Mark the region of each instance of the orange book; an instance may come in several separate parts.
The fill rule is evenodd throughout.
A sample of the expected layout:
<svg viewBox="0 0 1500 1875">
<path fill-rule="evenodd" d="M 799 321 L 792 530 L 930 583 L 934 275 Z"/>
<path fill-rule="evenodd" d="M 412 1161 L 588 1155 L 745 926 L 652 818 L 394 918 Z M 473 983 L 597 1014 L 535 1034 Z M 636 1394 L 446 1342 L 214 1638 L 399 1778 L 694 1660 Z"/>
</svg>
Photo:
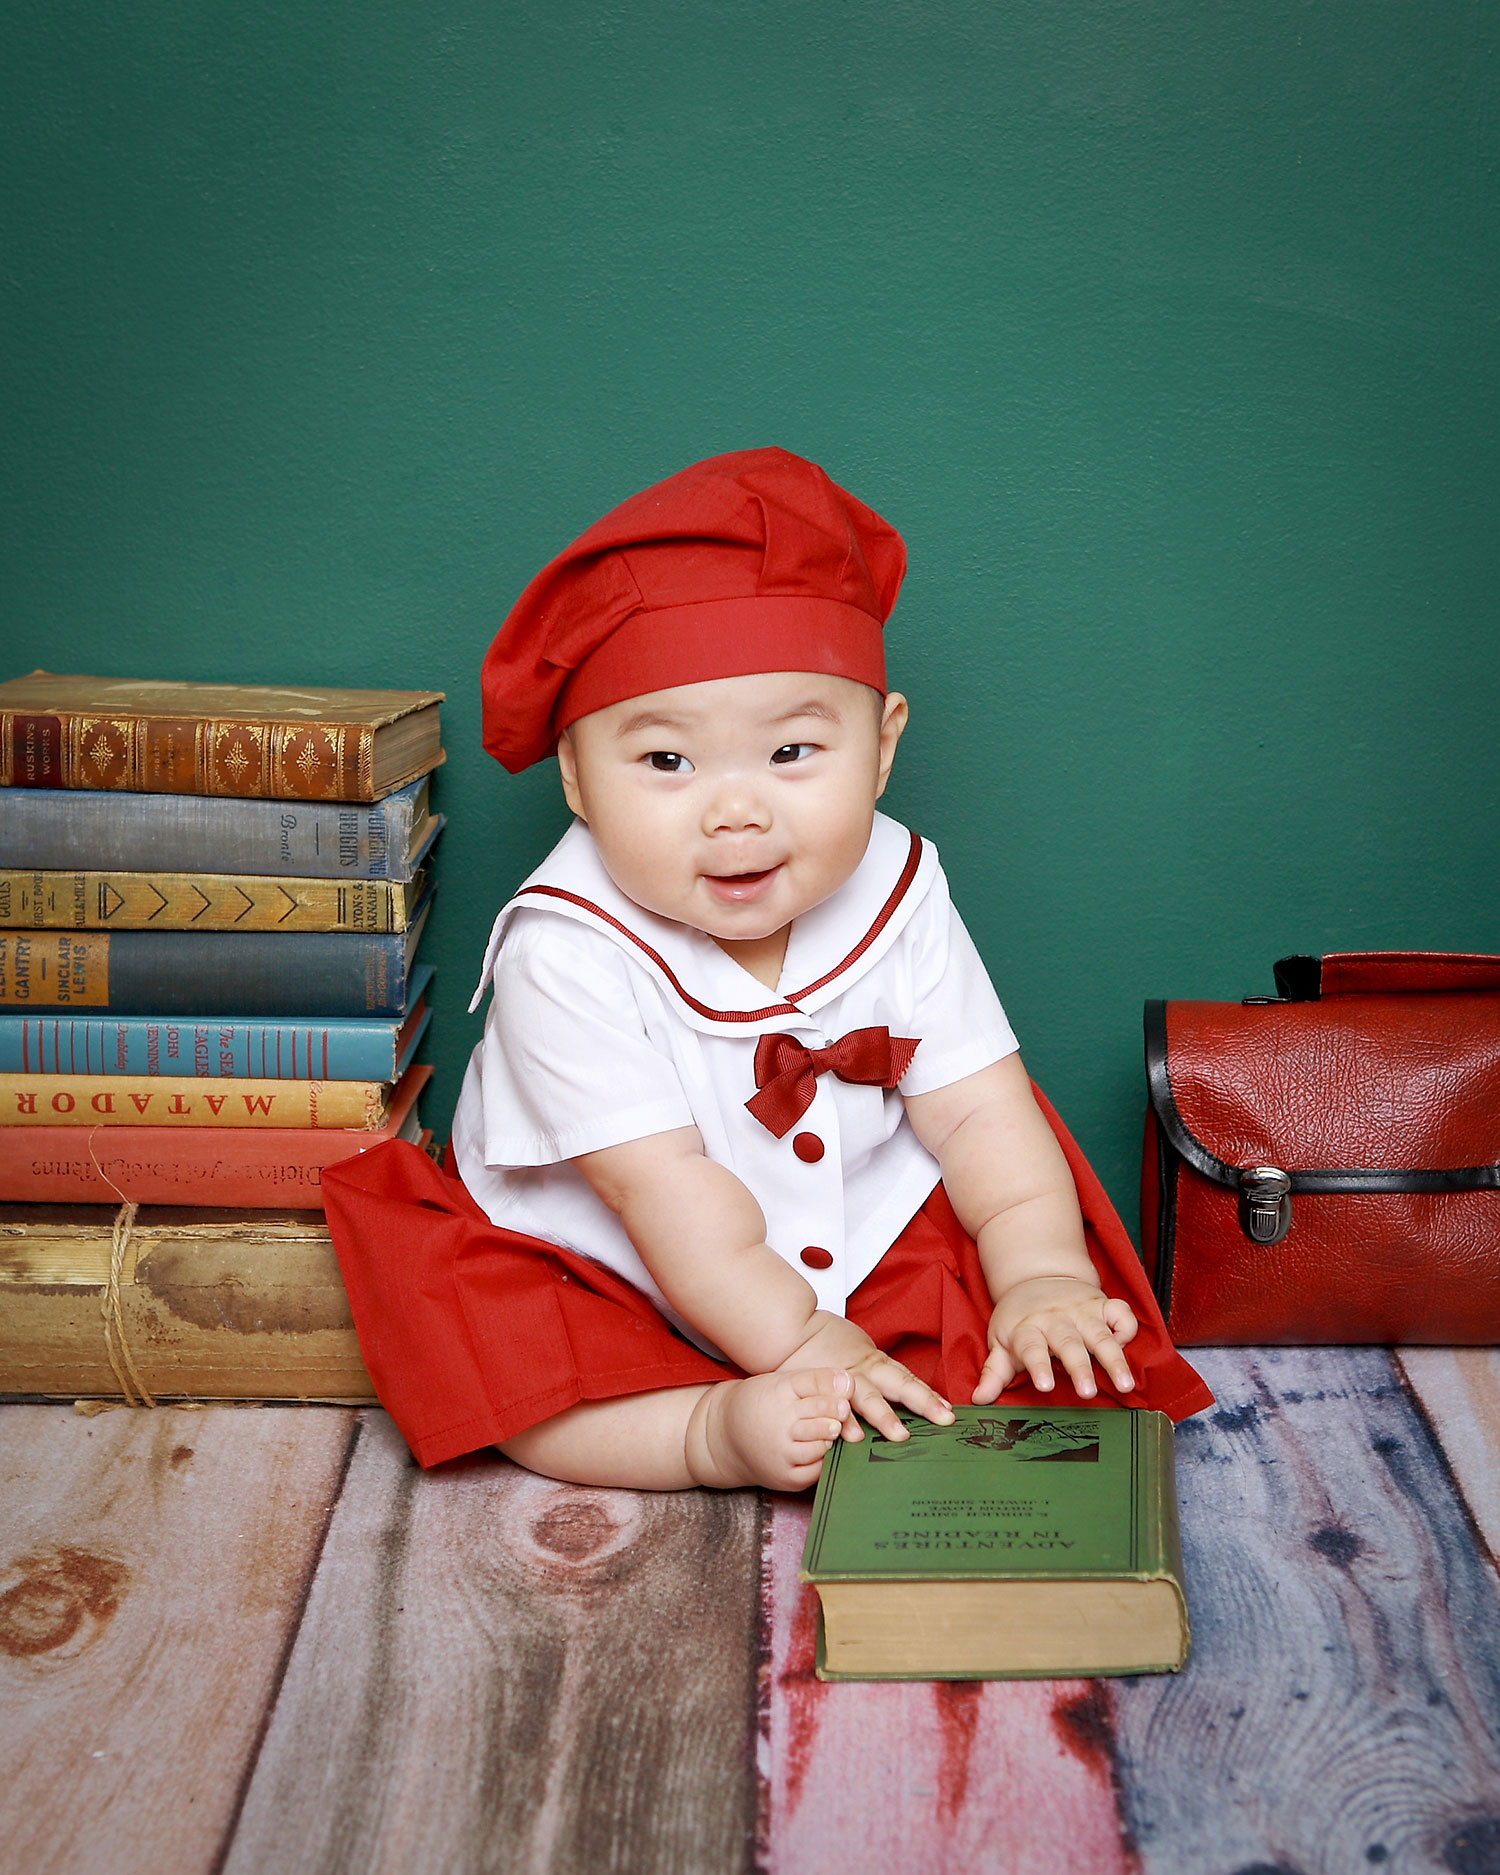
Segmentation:
<svg viewBox="0 0 1500 1875">
<path fill-rule="evenodd" d="M 377 801 L 442 762 L 438 713 L 443 692 L 302 688 L 129 680 L 35 672 L 0 684 L 0 786 L 308 800 Z"/>
</svg>

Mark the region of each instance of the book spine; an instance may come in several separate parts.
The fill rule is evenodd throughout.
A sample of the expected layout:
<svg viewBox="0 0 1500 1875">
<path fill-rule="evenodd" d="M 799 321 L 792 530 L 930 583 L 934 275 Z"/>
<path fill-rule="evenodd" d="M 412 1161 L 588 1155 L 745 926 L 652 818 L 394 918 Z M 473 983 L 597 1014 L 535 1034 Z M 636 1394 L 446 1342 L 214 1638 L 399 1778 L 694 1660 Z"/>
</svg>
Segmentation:
<svg viewBox="0 0 1500 1875">
<path fill-rule="evenodd" d="M 81 865 L 102 870 L 242 873 L 254 875 L 409 880 L 415 788 L 367 805 L 335 802 L 288 803 L 145 794 L 61 793 L 46 789 L 15 788 L 4 797 L 0 823 L 0 867 L 72 871 Z"/>
<path fill-rule="evenodd" d="M 322 1218 L 241 1210 L 214 1221 L 134 1223 L 114 1280 L 125 1338 L 141 1381 L 156 1399 L 373 1399 L 373 1389 L 362 1364 L 335 1253 Z M 120 1382 L 111 1366 L 98 1304 L 110 1285 L 115 1246 L 111 1217 L 97 1225 L 0 1222 L 0 1396 L 121 1397 Z"/>
<path fill-rule="evenodd" d="M 412 890 L 381 880 L 278 879 L 254 875 L 215 873 L 102 871 L 37 871 L 0 869 L 0 929 L 273 930 L 384 932 L 404 930 Z"/>
<path fill-rule="evenodd" d="M 221 1077 L 276 1079 L 392 1080 L 395 1068 L 397 1022 L 306 1024 L 172 1022 L 148 1017 L 100 1018 L 0 1014 L 0 1073 Z"/>
<path fill-rule="evenodd" d="M 374 725 L 222 719 L 175 715 L 52 713 L 0 709 L 0 786 L 307 800 L 372 800 Z"/>
<path fill-rule="evenodd" d="M 23 1074 L 0 1076 L 0 1127 L 73 1126 L 289 1128 L 373 1130 L 384 1119 L 384 1089 L 379 1083 L 240 1079 Z"/>
<path fill-rule="evenodd" d="M 374 1140 L 374 1135 L 294 1131 L 222 1133 L 215 1130 L 168 1132 L 157 1127 L 92 1133 L 68 1128 L 0 1129 L 0 1198 L 6 1202 L 120 1204 L 122 1193 L 130 1202 L 179 1206 L 322 1209 L 321 1176 L 324 1165 L 353 1154 L 345 1150 L 330 1158 L 286 1141 Z"/>
<path fill-rule="evenodd" d="M 15 1010 L 103 1011 L 160 1016 L 183 1014 L 295 1017 L 401 1015 L 406 1003 L 407 966 L 405 934 L 122 932 L 106 933 L 44 932 L 0 933 L 0 1007 Z"/>
<path fill-rule="evenodd" d="M 1139 1410 L 1136 1415 L 1143 1455 L 1138 1484 L 1138 1512 L 1143 1530 L 1138 1566 L 1142 1575 L 1169 1576 L 1181 1589 L 1183 1574 L 1175 1468 L 1174 1428 L 1165 1414 Z M 1184 1633 L 1186 1637 L 1186 1608 L 1184 1603 Z"/>
<path fill-rule="evenodd" d="M 432 1070 L 423 1067 L 410 1069 L 398 1087 L 385 1125 L 372 1132 L 335 1129 L 100 1128 L 87 1130 L 66 1127 L 0 1128 L 0 1202 L 119 1204 L 124 1200 L 148 1205 L 322 1209 L 321 1170 L 395 1138 Z"/>
<path fill-rule="evenodd" d="M 157 1019 L 149 1016 L 92 1018 L 79 1014 L 25 1015 L 0 1012 L 0 1074 L 64 1074 L 390 1081 L 430 1021 L 430 1009 L 406 1019 L 343 1019 L 309 1024 Z M 425 964 L 414 971 L 411 989 L 419 994 L 432 973 Z"/>
</svg>

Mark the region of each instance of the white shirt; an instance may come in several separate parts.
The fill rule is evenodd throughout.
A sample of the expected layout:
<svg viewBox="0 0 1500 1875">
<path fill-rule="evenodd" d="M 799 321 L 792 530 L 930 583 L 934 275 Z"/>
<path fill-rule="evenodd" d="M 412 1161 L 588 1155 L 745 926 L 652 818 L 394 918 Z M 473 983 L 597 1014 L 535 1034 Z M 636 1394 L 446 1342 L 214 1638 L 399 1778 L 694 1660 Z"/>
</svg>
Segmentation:
<svg viewBox="0 0 1500 1875">
<path fill-rule="evenodd" d="M 630 1280 L 697 1342 L 707 1345 L 670 1309 L 617 1219 L 569 1161 L 578 1155 L 694 1124 L 709 1158 L 735 1172 L 761 1204 L 770 1246 L 811 1283 L 820 1307 L 837 1314 L 937 1184 L 940 1170 L 906 1120 L 902 1094 L 923 1094 L 964 1078 L 1015 1050 L 1017 1043 L 976 949 L 952 905 L 934 847 L 878 814 L 865 857 L 841 889 L 793 923 L 778 989 L 769 991 L 700 931 L 644 911 L 612 884 L 586 827 L 578 821 L 497 917 L 471 1010 L 494 981 L 484 1036 L 473 1052 L 455 1115 L 452 1145 L 464 1184 L 493 1222 L 591 1256 Z M 825 1071 L 809 1108 L 780 1140 L 747 1111 L 759 1037 L 784 1032 L 815 1050 L 855 1030 L 879 1025 L 920 1044 L 896 1091 L 846 1083 Z"/>
</svg>

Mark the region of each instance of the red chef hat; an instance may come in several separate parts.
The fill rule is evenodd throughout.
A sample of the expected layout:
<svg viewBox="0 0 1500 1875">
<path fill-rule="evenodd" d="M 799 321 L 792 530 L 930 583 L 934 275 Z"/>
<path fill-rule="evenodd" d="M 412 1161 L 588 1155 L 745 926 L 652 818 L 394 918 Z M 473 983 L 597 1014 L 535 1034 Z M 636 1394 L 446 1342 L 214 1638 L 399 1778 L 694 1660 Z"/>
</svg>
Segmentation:
<svg viewBox="0 0 1500 1875">
<path fill-rule="evenodd" d="M 906 566 L 900 534 L 811 463 L 780 449 L 766 448 L 710 457 L 635 495 L 598 521 L 533 579 L 515 604 L 483 659 L 483 746 L 514 774 L 552 752 L 562 729 L 587 714 L 633 696 L 693 682 L 781 669 L 842 675 L 885 691 L 882 627 L 894 604 Z"/>
</svg>

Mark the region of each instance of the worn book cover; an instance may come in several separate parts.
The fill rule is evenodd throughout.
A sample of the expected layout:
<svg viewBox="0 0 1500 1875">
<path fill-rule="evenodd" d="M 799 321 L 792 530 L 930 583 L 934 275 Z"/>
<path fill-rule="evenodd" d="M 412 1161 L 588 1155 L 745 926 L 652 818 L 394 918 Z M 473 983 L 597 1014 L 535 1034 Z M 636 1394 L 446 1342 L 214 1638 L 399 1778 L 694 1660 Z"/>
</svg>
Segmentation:
<svg viewBox="0 0 1500 1875">
<path fill-rule="evenodd" d="M 0 929 L 280 931 L 389 933 L 405 930 L 426 888 L 426 872 L 419 869 L 407 883 L 363 879 L 329 880 L 220 873 L 108 871 L 41 871 L 0 868 Z"/>
<path fill-rule="evenodd" d="M 445 822 L 431 810 L 431 782 L 426 776 L 374 803 L 247 800 L 184 795 L 13 788 L 0 799 L 0 867 L 73 872 L 79 869 L 139 872 L 238 873 L 328 879 L 410 881 Z"/>
<path fill-rule="evenodd" d="M 0 684 L 0 786 L 127 791 L 288 799 L 372 801 L 428 771 L 443 759 L 437 710 L 444 693 L 138 680 L 36 672 Z"/>
<path fill-rule="evenodd" d="M 0 1075 L 0 1127 L 111 1127 L 330 1128 L 374 1130 L 385 1122 L 387 1087 L 380 1082 L 228 1077 L 132 1076 L 25 1073 Z"/>
<path fill-rule="evenodd" d="M 412 1064 L 392 1091 L 384 1124 L 376 1129 L 294 1128 L 0 1126 L 0 1200 L 52 1204 L 130 1202 L 152 1205 L 322 1208 L 322 1169 L 397 1138 L 415 1142 L 421 1132 L 417 1100 L 434 1071 L 426 1064 Z"/>
<path fill-rule="evenodd" d="M 1187 1656 L 1188 1624 L 1182 1589 L 1170 1421 L 1162 1414 L 1132 1409 L 1009 1407 L 960 1406 L 950 1427 L 903 1415 L 912 1437 L 897 1443 L 874 1434 L 831 1448 L 818 1485 L 802 1571 L 822 1600 L 821 1678 L 1071 1677 L 1179 1669 Z"/>
<path fill-rule="evenodd" d="M 133 1218 L 122 1218 L 118 1205 L 0 1204 L 0 1399 L 121 1398 L 126 1380 L 152 1398 L 372 1400 L 335 1254 L 320 1211 L 142 1207 Z M 103 1306 L 112 1287 L 119 1307 L 108 1324 Z"/>
<path fill-rule="evenodd" d="M 431 965 L 417 965 L 408 984 L 408 1004 L 402 1015 L 388 1018 L 331 1018 L 309 1022 L 183 1016 L 171 1018 L 144 1016 L 103 1017 L 52 1012 L 33 1015 L 0 1011 L 0 1074 L 234 1077 L 269 1079 L 397 1081 L 409 1064 L 431 1018 L 425 995 L 434 974 Z"/>
<path fill-rule="evenodd" d="M 406 1009 L 415 953 L 434 890 L 430 884 L 404 931 L 389 934 L 213 931 L 0 931 L 0 1010 L 66 1014 L 271 1016 L 275 1017 L 398 1016 Z"/>
</svg>

